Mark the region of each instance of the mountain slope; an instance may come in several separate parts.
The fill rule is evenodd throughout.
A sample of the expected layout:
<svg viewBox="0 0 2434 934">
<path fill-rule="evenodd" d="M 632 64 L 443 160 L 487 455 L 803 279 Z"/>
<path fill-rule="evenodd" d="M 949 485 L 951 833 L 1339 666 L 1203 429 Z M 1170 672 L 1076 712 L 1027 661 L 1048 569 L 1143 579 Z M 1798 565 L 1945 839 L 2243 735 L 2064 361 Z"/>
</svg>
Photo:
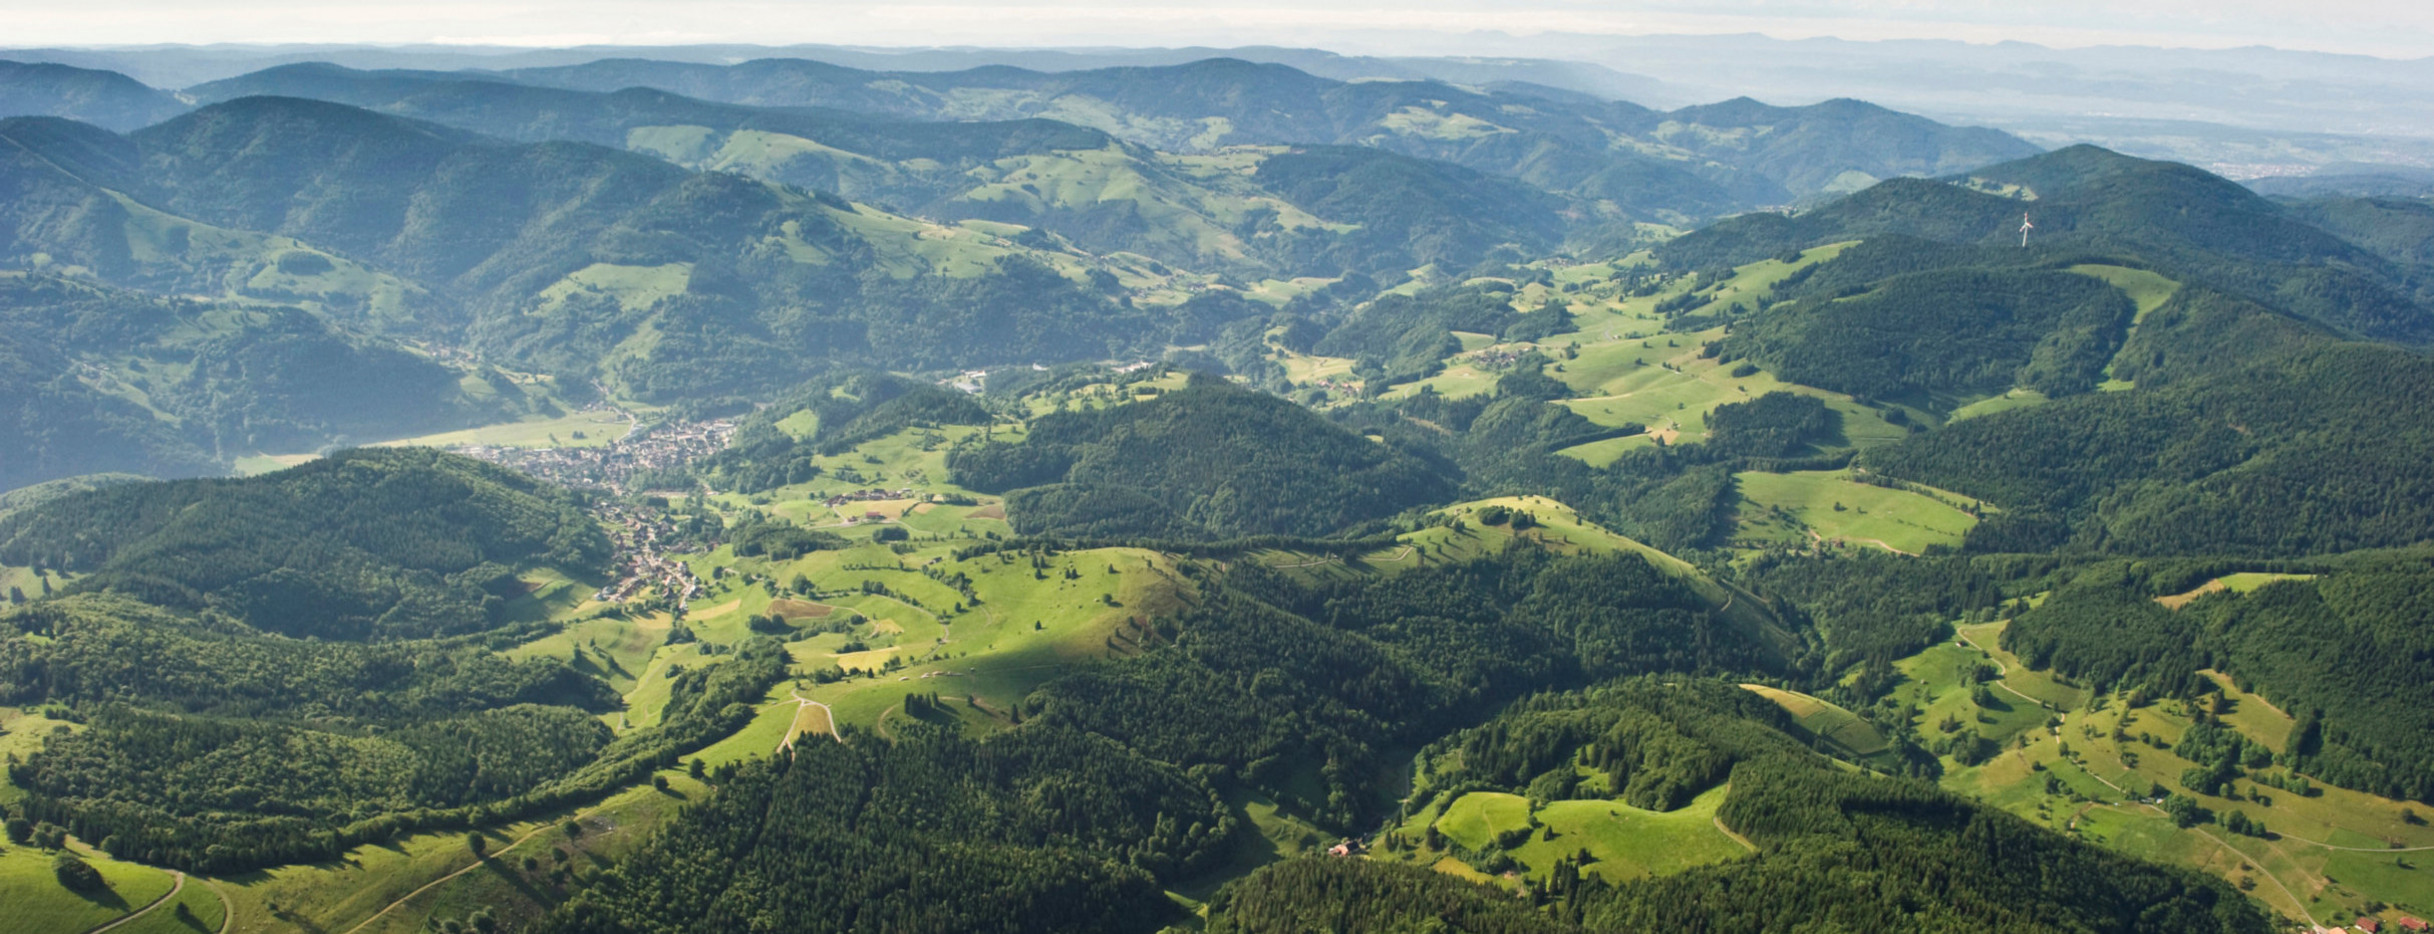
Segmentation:
<svg viewBox="0 0 2434 934">
<path fill-rule="evenodd" d="M 1171 538 L 1319 535 L 1447 498 L 1453 485 L 1409 454 L 1342 430 L 1289 402 L 1198 376 L 1190 387 L 1152 400 L 1095 411 L 1051 414 L 1033 423 L 1027 441 L 958 448 L 947 460 L 958 483 L 979 490 L 1008 491 L 1009 519 L 1023 533 Z"/>
<path fill-rule="evenodd" d="M 96 208 L 67 213 L 83 225 L 39 224 L 65 197 L 30 193 L 0 208 L 0 217 L 28 217 L 13 233 L 20 251 L 76 248 L 106 260 L 122 256 L 119 279 L 140 285 L 182 281 L 194 271 L 136 248 L 124 224 L 92 219 L 116 206 L 175 228 L 231 231 L 224 239 L 308 254 L 292 265 L 301 273 L 347 280 L 319 309 L 378 330 L 440 341 L 582 381 L 599 375 L 650 399 L 792 383 L 842 359 L 913 369 L 1097 356 L 1192 336 L 1159 308 L 1113 301 L 1107 290 L 1162 281 L 1160 273 L 1055 248 L 1028 247 L 982 229 L 940 226 L 733 175 L 691 172 L 654 158 L 578 143 L 513 144 L 326 102 L 250 97 L 206 108 L 123 138 L 57 131 L 17 137 L 50 173 L 44 184 Z M 238 268 L 260 269 L 269 256 L 238 255 Z M 255 279 L 223 286 L 244 295 Z"/>
<path fill-rule="evenodd" d="M 1892 180 L 1798 216 L 1756 214 L 1733 218 L 1663 245 L 1658 256 L 1680 269 L 1736 265 L 1821 244 L 1896 234 L 1951 244 L 2010 249 L 2012 259 L 1982 258 L 2007 265 L 2035 265 L 2080 256 L 2120 256 L 2178 278 L 2230 290 L 2359 335 L 2421 343 L 2434 339 L 2434 313 L 2419 305 L 2404 282 L 2415 274 L 2229 181 L 2187 166 L 2127 157 L 2086 145 L 1985 168 L 1948 181 Z M 2035 224 L 2027 249 L 2021 249 L 2018 216 L 2027 214 Z"/>
<path fill-rule="evenodd" d="M 564 492 L 501 468 L 425 449 L 360 449 L 262 477 L 117 485 L 53 499 L 0 520 L 0 563 L 55 567 L 79 574 L 78 591 L 119 591 L 185 609 L 214 608 L 263 630 L 296 636 L 367 641 L 451 634 L 492 626 L 515 571 L 548 565 L 570 573 L 595 573 L 607 563 L 609 545 L 598 528 Z"/>
<path fill-rule="evenodd" d="M 28 63 L 0 60 L 0 118 L 22 116 L 47 116 L 68 118 L 121 131 L 148 125 L 185 111 L 189 106 L 164 90 L 155 89 L 120 73 L 51 63 Z"/>
<path fill-rule="evenodd" d="M 1330 148 L 1326 167 L 1349 175 L 1347 183 L 1313 187 L 1310 168 L 1293 166 L 1298 150 L 1235 150 L 1219 155 L 1166 154 L 1076 125 L 1035 118 L 938 123 L 821 109 L 752 107 L 712 103 L 640 87 L 599 94 L 424 72 L 361 72 L 313 64 L 272 69 L 195 89 L 206 100 L 271 93 L 334 101 L 522 141 L 576 140 L 648 153 L 690 168 L 732 172 L 876 203 L 900 212 L 952 220 L 974 218 L 1048 229 L 1094 252 L 1135 251 L 1172 264 L 1273 276 L 1334 276 L 1348 268 L 1382 276 L 1433 263 L 1466 268 L 1493 246 L 1514 242 L 1533 252 L 1547 248 L 1574 221 L 1575 207 L 1511 181 L 1365 148 Z"/>
<path fill-rule="evenodd" d="M 938 120 L 1043 116 L 1089 126 L 1164 150 L 1189 151 L 1232 143 L 1330 143 L 1368 145 L 1520 178 L 1542 187 L 1607 199 L 1629 210 L 1709 215 L 1740 205 L 1768 204 L 1855 183 L 1846 172 L 1871 179 L 1911 173 L 1947 171 L 2028 155 L 2035 147 L 1996 131 L 1957 129 L 1851 102 L 1774 110 L 1737 102 L 1665 114 L 1628 104 L 1522 88 L 1475 92 L 1431 81 L 1332 82 L 1280 65 L 1213 59 L 1182 65 L 1045 73 L 998 67 L 948 73 L 876 73 L 799 60 L 763 60 L 727 66 L 609 60 L 584 65 L 508 72 L 515 80 L 593 91 L 648 85 L 702 98 L 771 106 L 823 106 Z"/>
<path fill-rule="evenodd" d="M 0 273 L 0 326 L 30 338 L 0 346 L 0 489 L 89 472 L 124 471 L 171 477 L 218 472 L 230 458 L 259 451 L 310 450 L 336 441 L 393 437 L 513 417 L 551 405 L 494 369 L 468 371 L 338 327 L 308 311 L 288 305 L 211 303 L 162 298 L 44 274 Z"/>
</svg>

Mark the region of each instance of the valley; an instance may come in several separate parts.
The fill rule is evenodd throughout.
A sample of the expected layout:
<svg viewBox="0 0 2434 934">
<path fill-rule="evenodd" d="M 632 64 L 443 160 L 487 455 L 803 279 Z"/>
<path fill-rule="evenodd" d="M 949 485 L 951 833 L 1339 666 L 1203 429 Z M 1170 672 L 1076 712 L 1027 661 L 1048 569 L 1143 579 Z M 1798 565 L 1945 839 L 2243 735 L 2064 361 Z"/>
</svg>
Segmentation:
<svg viewBox="0 0 2434 934">
<path fill-rule="evenodd" d="M 1339 80 L 1245 60 L 1079 71 L 881 72 L 799 61 L 603 62 L 476 72 L 374 71 L 296 63 L 187 88 L 140 119 L 0 118 L 0 320 L 26 339 L 0 345 L 1 926 L 29 931 L 654 932 L 737 930 L 1293 931 L 1943 930 L 2257 932 L 2434 914 L 2427 667 L 2434 319 L 2416 204 L 2266 197 L 2194 168 L 1944 124 L 1847 100 L 1786 109 L 1742 100 L 1662 111 L 1540 87 Z"/>
</svg>

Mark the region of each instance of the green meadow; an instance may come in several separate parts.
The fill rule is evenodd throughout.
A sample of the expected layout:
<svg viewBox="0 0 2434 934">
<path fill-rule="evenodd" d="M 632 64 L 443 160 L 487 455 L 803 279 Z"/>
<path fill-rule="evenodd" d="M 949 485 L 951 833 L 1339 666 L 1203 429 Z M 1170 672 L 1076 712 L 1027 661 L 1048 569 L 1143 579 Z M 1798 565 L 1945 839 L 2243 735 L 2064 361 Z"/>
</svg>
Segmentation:
<svg viewBox="0 0 2434 934">
<path fill-rule="evenodd" d="M 1771 700 L 1793 716 L 1800 729 L 1828 741 L 1842 753 L 1854 759 L 1869 760 L 1888 750 L 1888 741 L 1871 723 L 1846 709 L 1810 695 L 1756 684 L 1742 684 L 1743 688 Z"/>
<path fill-rule="evenodd" d="M 1516 862 L 1518 876 L 1540 881 L 1558 859 L 1589 853 L 1584 871 L 1615 882 L 1673 873 L 1746 855 L 1748 851 L 1718 825 L 1715 814 L 1730 792 L 1729 784 L 1710 789 L 1675 811 L 1650 811 L 1607 799 L 1580 799 L 1547 802 L 1536 808 L 1526 796 L 1497 792 L 1473 792 L 1415 814 L 1396 828 L 1404 839 L 1422 840 L 1431 825 L 1448 841 L 1475 852 L 1503 852 Z M 1383 855 L 1461 875 L 1480 877 L 1479 870 L 1442 850 L 1422 846 Z M 1532 829 L 1525 842 L 1507 849 L 1496 846 L 1499 834 Z"/>
<path fill-rule="evenodd" d="M 1956 546 L 1978 519 L 1952 501 L 1975 506 L 1975 502 L 1954 494 L 1935 495 L 1861 483 L 1846 470 L 1785 473 L 1744 472 L 1735 475 L 1741 502 L 1736 515 L 1736 542 L 1747 544 L 1775 542 L 1811 542 L 1839 546 L 1868 546 L 1905 554 L 1919 554 L 1932 545 Z"/>
<path fill-rule="evenodd" d="M 2150 702 L 2120 693 L 2100 694 L 2047 672 L 2030 670 L 1998 645 L 2004 622 L 1958 626 L 1957 637 L 1895 664 L 1903 677 L 1893 694 L 1896 703 L 1919 711 L 1911 725 L 1921 745 L 1964 730 L 1988 738 L 1996 751 L 1973 765 L 1945 755 L 1943 785 L 2065 834 L 2136 856 L 2184 865 L 2223 877 L 2279 913 L 2320 923 L 2347 922 L 2380 902 L 2387 924 L 2402 916 L 2434 914 L 2434 869 L 2422 867 L 2415 848 L 2434 848 L 2434 829 L 2410 816 L 2424 806 L 2312 782 L 2310 794 L 2292 793 L 2254 779 L 2280 775 L 2279 766 L 2252 771 L 2217 795 L 2197 795 L 2180 784 L 2182 773 L 2196 766 L 2171 750 L 2194 721 L 2188 701 Z M 2219 720 L 2272 750 L 2283 749 L 2295 721 L 2265 698 L 2239 689 L 2226 675 L 2208 672 L 2223 700 Z M 2214 818 L 2183 828 L 2153 802 L 2167 792 L 2189 795 Z M 2227 833 L 2220 819 L 2235 811 L 2265 824 L 2266 836 Z M 1982 699 L 1973 688 L 1980 671 L 1993 674 Z"/>
</svg>

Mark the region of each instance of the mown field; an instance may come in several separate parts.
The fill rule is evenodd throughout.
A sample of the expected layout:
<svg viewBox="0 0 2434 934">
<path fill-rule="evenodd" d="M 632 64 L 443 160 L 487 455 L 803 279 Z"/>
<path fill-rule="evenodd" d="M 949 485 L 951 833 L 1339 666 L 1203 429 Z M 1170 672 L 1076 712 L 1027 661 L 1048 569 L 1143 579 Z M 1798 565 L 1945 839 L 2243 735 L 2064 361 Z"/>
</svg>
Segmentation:
<svg viewBox="0 0 2434 934">
<path fill-rule="evenodd" d="M 1956 546 L 1978 519 L 1954 503 L 1976 506 L 1975 501 L 1950 493 L 1943 497 L 1859 482 L 1847 471 L 1812 471 L 1786 474 L 1745 472 L 1734 475 L 1741 502 L 1736 514 L 1736 543 L 1801 542 L 1841 546 L 1868 546 L 1904 554 L 1918 554 L 1935 545 Z"/>
<path fill-rule="evenodd" d="M 1542 880 L 1554 861 L 1586 851 L 1592 857 L 1585 870 L 1613 882 L 1666 874 L 1742 856 L 1749 852 L 1718 825 L 1715 814 L 1731 790 L 1727 784 L 1705 791 L 1683 807 L 1667 812 L 1651 811 L 1608 800 L 1581 799 L 1548 802 L 1535 808 L 1527 797 L 1499 792 L 1474 792 L 1424 810 L 1397 827 L 1403 838 L 1423 839 L 1432 825 L 1445 840 L 1474 851 L 1494 851 L 1499 834 L 1530 829 L 1528 841 L 1502 851 L 1518 865 L 1498 880 L 1510 884 L 1525 879 Z M 1423 846 L 1387 856 L 1466 875 L 1484 875 L 1446 851 Z"/>
</svg>

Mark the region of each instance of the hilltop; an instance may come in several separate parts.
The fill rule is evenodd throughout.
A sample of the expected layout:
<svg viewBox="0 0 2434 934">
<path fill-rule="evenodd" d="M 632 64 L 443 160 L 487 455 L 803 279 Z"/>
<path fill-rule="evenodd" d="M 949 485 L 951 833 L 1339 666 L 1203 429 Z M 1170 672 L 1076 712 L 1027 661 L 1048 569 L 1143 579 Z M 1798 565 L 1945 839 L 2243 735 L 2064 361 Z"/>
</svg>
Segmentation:
<svg viewBox="0 0 2434 934">
<path fill-rule="evenodd" d="M 118 72 L 52 63 L 30 63 L 0 60 L 0 116 L 49 116 L 73 119 L 122 131 L 149 125 L 184 111 L 187 105 L 166 91 L 151 87 Z"/>
<path fill-rule="evenodd" d="M 1198 377 L 1184 389 L 1143 401 L 1093 411 L 1054 413 L 1032 421 L 1022 442 L 962 447 L 947 458 L 957 484 L 1006 495 L 1016 530 L 1028 534 L 1178 538 L 1326 534 L 1439 500 L 1452 488 L 1442 475 L 1408 454 L 1348 432 L 1284 400 L 1227 386 L 1220 380 Z"/>
</svg>

